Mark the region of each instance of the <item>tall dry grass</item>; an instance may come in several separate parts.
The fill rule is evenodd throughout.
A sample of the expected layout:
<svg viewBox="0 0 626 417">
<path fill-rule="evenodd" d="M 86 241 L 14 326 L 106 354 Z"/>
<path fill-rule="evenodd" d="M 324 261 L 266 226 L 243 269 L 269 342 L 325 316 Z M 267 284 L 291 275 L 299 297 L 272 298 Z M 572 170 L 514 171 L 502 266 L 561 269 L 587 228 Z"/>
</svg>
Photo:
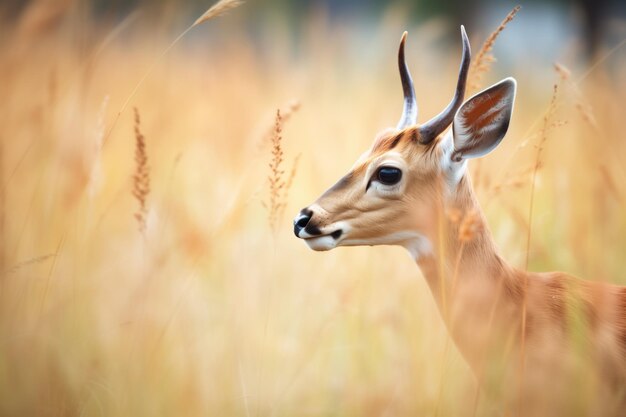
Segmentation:
<svg viewBox="0 0 626 417">
<path fill-rule="evenodd" d="M 134 110 L 134 125 L 135 147 L 134 155 L 135 165 L 135 171 L 132 178 L 133 182 L 132 194 L 136 199 L 138 206 L 134 216 L 138 223 L 140 233 L 145 233 L 148 210 L 147 201 L 150 191 L 150 170 L 148 163 L 147 149 L 145 136 L 141 133 L 141 122 L 139 110 L 135 107 Z"/>
<path fill-rule="evenodd" d="M 492 52 L 496 41 L 500 34 L 504 31 L 506 27 L 515 17 L 517 13 L 521 10 L 521 6 L 517 5 L 510 11 L 500 24 L 485 40 L 471 62 L 468 86 L 468 91 L 471 93 L 478 91 L 481 86 L 481 78 L 488 73 L 493 63 L 497 61 Z"/>
<path fill-rule="evenodd" d="M 296 175 L 298 163 L 301 155 L 295 157 L 290 171 L 287 175 L 284 158 L 285 154 L 283 148 L 283 124 L 298 108 L 292 106 L 285 115 L 281 114 L 280 110 L 277 110 L 273 129 L 270 136 L 270 156 L 268 182 L 268 201 L 261 204 L 268 210 L 268 223 L 271 230 L 274 235 L 279 231 L 280 225 L 283 221 L 284 212 L 287 205 L 290 190 Z"/>
<path fill-rule="evenodd" d="M 407 27 L 391 17 L 359 38 L 350 23 L 337 28 L 320 14 L 311 18 L 294 38 L 279 24 L 270 25 L 252 41 L 239 28 L 224 23 L 160 55 L 171 43 L 170 31 L 148 25 L 140 16 L 117 37 L 108 36 L 116 29 L 89 22 L 90 40 L 80 45 L 71 30 L 54 32 L 19 58 L 3 51 L 0 56 L 5 95 L 0 102 L 0 133 L 3 231 L 0 288 L 0 415 L 104 415 L 109 416 L 194 415 L 335 415 L 340 416 L 421 415 L 474 416 L 495 416 L 501 413 L 487 395 L 478 396 L 474 377 L 448 338 L 431 296 L 412 260 L 399 248 L 348 248 L 321 254 L 312 252 L 292 236 L 289 218 L 344 174 L 381 128 L 396 122 L 401 106 L 394 47 L 386 42 Z M 544 112 L 552 87 L 536 74 L 553 71 L 549 62 L 499 75 L 497 64 L 481 76 L 485 84 L 510 74 L 521 80 L 513 121 L 503 144 L 481 163 L 479 196 L 502 254 L 515 265 L 535 270 L 564 270 L 591 279 L 625 283 L 623 256 L 626 245 L 624 136 L 621 124 L 626 87 L 608 68 L 624 69 L 623 57 L 615 53 L 580 81 L 588 66 L 565 61 L 573 76 L 562 85 L 554 120 L 568 120 L 543 143 L 540 169 L 533 170 Z M 301 153 L 295 178 L 283 172 L 281 181 L 292 186 L 283 200 L 274 238 L 262 202 L 267 201 L 269 144 L 265 118 L 295 95 L 305 104 L 281 129 L 283 159 L 292 162 Z M 438 95 L 456 80 L 456 65 L 430 67 L 417 60 L 413 64 L 420 104 L 426 113 L 448 99 Z M 143 237 L 137 234 L 137 201 L 132 195 L 138 135 L 147 138 L 150 164 L 149 225 Z M 154 62 L 158 62 L 128 104 L 141 109 L 141 129 L 131 113 L 122 113 L 115 129 L 110 129 L 130 94 Z M 529 191 L 535 174 L 531 245 L 527 252 Z M 472 239 L 472 216 L 461 212 L 462 239 Z M 572 402 L 576 413 L 585 414 L 583 391 Z M 364 65 L 358 52 L 364 44 L 374 57 Z M 100 165 L 96 192 L 91 191 L 96 160 Z M 64 27 L 86 22 L 70 13 Z M 585 119 L 577 103 L 593 116 L 594 124 Z M 437 56 L 434 50 L 424 48 L 419 56 Z"/>
</svg>

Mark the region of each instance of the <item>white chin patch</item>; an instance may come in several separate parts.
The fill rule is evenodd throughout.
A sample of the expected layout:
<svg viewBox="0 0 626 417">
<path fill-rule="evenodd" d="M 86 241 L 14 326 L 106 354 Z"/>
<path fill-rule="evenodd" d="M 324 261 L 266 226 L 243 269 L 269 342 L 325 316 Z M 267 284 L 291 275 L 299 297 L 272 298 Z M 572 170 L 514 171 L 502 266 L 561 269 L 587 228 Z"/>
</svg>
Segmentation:
<svg viewBox="0 0 626 417">
<path fill-rule="evenodd" d="M 316 251 L 326 251 L 335 248 L 337 244 L 337 240 L 332 237 L 333 236 L 327 235 L 322 236 L 304 239 L 306 244 L 312 249 Z"/>
</svg>

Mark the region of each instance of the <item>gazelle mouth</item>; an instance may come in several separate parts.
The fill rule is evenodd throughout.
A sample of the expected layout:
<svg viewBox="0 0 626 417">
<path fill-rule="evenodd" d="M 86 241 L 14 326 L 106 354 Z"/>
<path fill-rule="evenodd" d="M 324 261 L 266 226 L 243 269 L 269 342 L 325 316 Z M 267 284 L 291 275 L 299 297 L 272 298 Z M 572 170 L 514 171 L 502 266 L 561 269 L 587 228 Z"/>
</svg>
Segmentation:
<svg viewBox="0 0 626 417">
<path fill-rule="evenodd" d="M 331 237 L 335 240 L 337 240 L 341 237 L 343 233 L 343 229 L 339 229 L 335 231 L 331 233 L 330 233 L 315 235 L 310 235 L 299 237 L 302 239 L 307 240 L 311 240 L 326 237 Z"/>
<path fill-rule="evenodd" d="M 343 234 L 343 229 L 339 229 L 331 233 L 323 234 L 312 236 L 301 237 L 305 242 L 310 249 L 317 251 L 326 251 L 334 248 L 338 245 L 339 241 Z"/>
<path fill-rule="evenodd" d="M 335 240 L 337 240 L 342 236 L 343 232 L 343 231 L 341 228 L 330 234 Z"/>
</svg>

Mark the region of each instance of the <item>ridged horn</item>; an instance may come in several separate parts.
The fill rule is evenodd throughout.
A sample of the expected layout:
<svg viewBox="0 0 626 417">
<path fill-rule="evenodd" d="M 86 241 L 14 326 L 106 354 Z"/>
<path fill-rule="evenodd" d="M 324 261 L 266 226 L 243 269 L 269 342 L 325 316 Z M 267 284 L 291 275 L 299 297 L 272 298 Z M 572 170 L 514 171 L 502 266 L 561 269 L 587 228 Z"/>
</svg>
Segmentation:
<svg viewBox="0 0 626 417">
<path fill-rule="evenodd" d="M 402 36 L 399 48 L 398 57 L 398 64 L 404 97 L 403 114 L 397 126 L 398 129 L 403 129 L 417 123 L 417 119 L 418 109 L 413 82 L 405 58 L 405 44 L 407 36 L 407 32 L 405 31 Z"/>
<path fill-rule="evenodd" d="M 425 144 L 429 143 L 445 130 L 452 122 L 457 111 L 463 102 L 465 93 L 467 79 L 471 57 L 471 53 L 469 41 L 466 34 L 464 26 L 461 26 L 461 32 L 463 49 L 457 85 L 454 97 L 447 107 L 439 114 L 419 127 L 419 142 Z"/>
</svg>

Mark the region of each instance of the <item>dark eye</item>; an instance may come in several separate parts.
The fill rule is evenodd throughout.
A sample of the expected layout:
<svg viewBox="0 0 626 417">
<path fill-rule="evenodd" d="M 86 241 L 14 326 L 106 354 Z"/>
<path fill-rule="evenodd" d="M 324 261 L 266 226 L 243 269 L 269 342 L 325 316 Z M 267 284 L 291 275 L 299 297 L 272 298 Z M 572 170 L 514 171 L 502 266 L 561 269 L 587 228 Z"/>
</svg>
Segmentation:
<svg viewBox="0 0 626 417">
<path fill-rule="evenodd" d="M 392 185 L 397 184 L 401 180 L 402 176 L 402 172 L 400 169 L 393 167 L 382 167 L 378 169 L 376 178 L 380 182 L 385 185 Z"/>
</svg>

